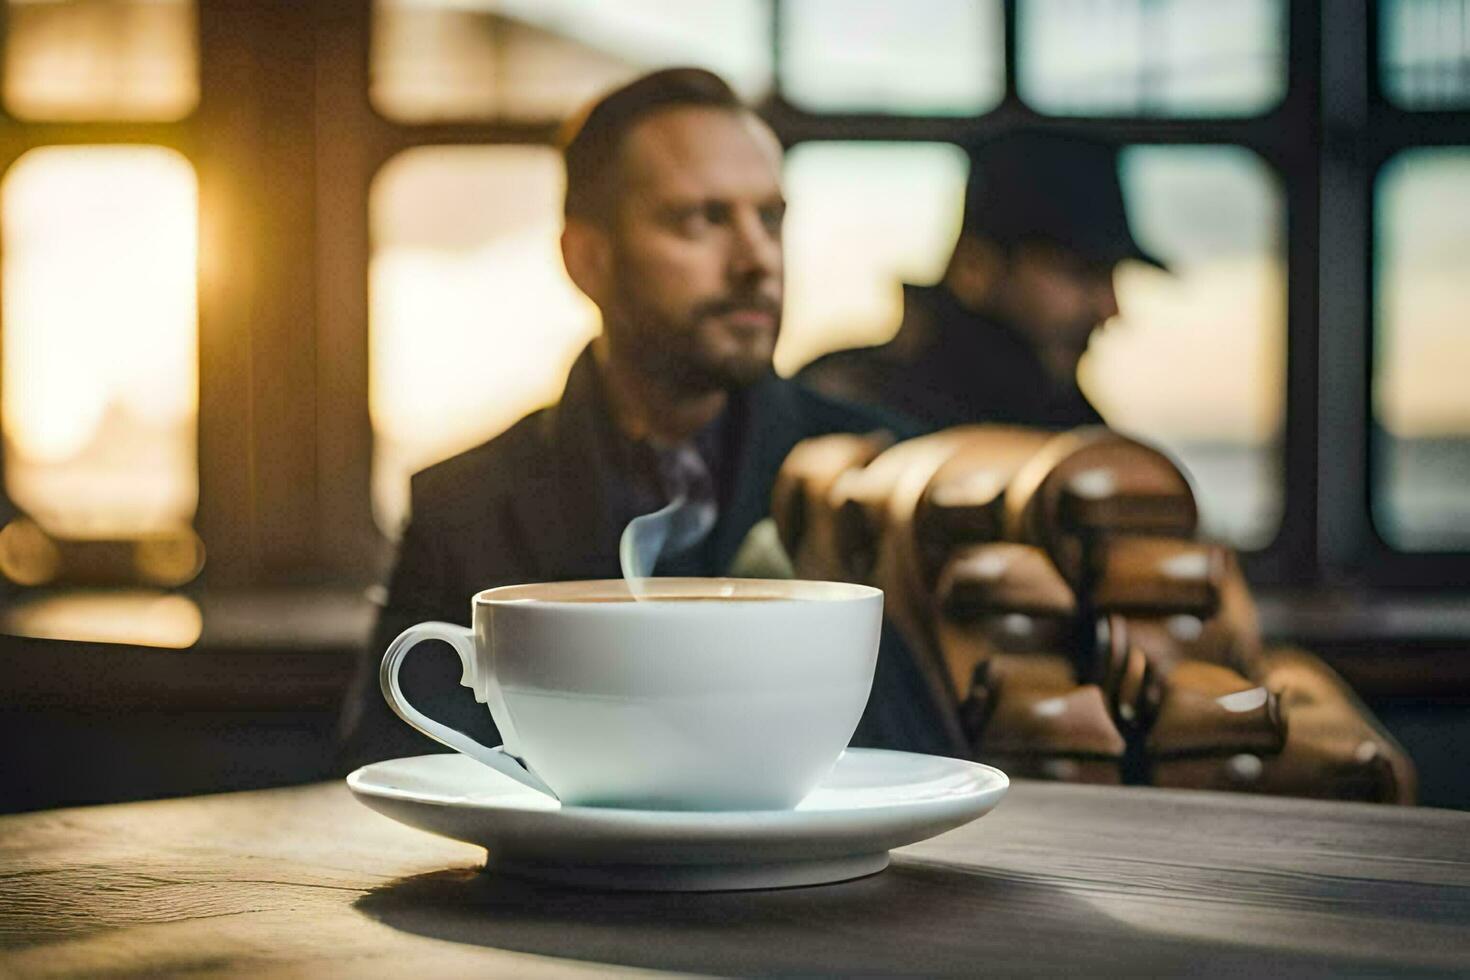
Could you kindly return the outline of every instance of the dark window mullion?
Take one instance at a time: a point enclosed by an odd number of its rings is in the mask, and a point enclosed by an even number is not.
[[[1003,0],[1002,8],[1003,26],[1003,60],[1004,84],[1001,105],[1007,105],[1019,103],[1017,70],[1018,62],[1018,8],[1017,0]]]
[[[1330,581],[1351,579],[1369,544],[1368,453],[1371,281],[1371,175],[1362,145],[1368,117],[1367,67],[1369,14],[1365,0],[1337,3],[1321,11],[1322,61],[1321,217],[1318,266],[1320,290],[1318,345],[1318,555],[1322,575]]]

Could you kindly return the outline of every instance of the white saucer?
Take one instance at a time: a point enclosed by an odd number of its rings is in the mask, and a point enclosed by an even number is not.
[[[797,886],[845,880],[880,871],[888,865],[888,849],[921,841],[974,820],[994,808],[1008,788],[1009,779],[997,769],[963,760],[882,750],[847,749],[824,782],[793,810],[717,812],[638,810],[565,806],[461,754],[442,754],[385,761],[359,769],[346,778],[349,788],[363,804],[409,826],[487,848],[489,870],[586,887],[645,890],[724,890]]]

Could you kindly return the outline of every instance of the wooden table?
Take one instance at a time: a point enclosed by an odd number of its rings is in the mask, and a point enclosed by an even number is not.
[[[478,873],[483,851],[399,826],[357,804],[341,784],[35,813],[0,819],[0,975],[200,974],[391,975],[424,978],[443,975],[594,976],[616,969],[728,974],[855,973],[988,975],[1470,973],[1470,814],[1195,793],[1019,783],[993,815],[941,837],[897,852],[887,872],[834,886],[763,892],[684,895],[578,893]]]

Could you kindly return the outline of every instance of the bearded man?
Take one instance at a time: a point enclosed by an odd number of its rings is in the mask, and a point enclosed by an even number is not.
[[[560,403],[534,412],[491,441],[418,473],[412,480],[412,509],[381,615],[345,706],[343,760],[348,765],[441,749],[392,715],[378,692],[377,664],[390,639],[409,625],[430,619],[467,624],[473,594],[503,584],[620,577],[618,542],[626,523],[683,495],[698,514],[665,549],[653,571],[660,575],[725,575],[750,532],[769,514],[773,484],[785,456],[802,439],[837,432],[887,430],[900,437],[916,431],[897,419],[812,393],[773,374],[772,359],[781,325],[783,290],[781,143],[717,76],[698,69],[671,69],[643,77],[601,99],[570,127],[562,145],[567,179],[562,254],[571,279],[601,310],[603,330],[572,366]],[[872,699],[853,743],[940,753],[948,746],[911,659],[891,630],[885,632]],[[426,650],[407,661],[399,678],[409,699],[431,716],[492,746],[500,742],[488,711],[458,685],[459,664],[450,653],[431,658]]]

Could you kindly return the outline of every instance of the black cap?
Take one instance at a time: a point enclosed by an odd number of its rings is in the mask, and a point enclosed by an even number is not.
[[[964,230],[1008,245],[1030,240],[1041,240],[1062,246],[1088,259],[1113,264],[1124,259],[1136,259],[1165,270],[1166,264],[1137,245],[1128,224],[1118,172],[1118,150],[1113,144],[1079,136],[1050,133],[1014,132],[969,147],[971,171],[965,197]]]

